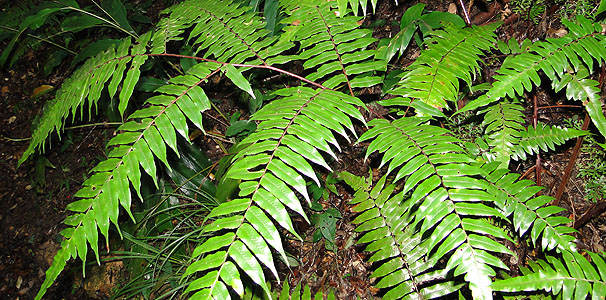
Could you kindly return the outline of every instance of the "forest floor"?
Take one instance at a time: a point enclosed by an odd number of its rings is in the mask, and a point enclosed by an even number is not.
[[[28,144],[32,125],[41,114],[46,100],[52,99],[52,93],[44,94],[40,92],[50,87],[56,89],[73,69],[68,66],[58,68],[49,76],[43,76],[42,67],[46,61],[47,45],[28,52],[9,70],[0,70],[0,192],[0,299],[32,299],[44,279],[44,274],[60,244],[61,223],[66,216],[65,208],[86,177],[89,170],[105,155],[104,145],[113,134],[116,126],[109,126],[101,115],[87,122],[97,125],[66,130],[60,139],[53,139],[43,155],[34,156],[18,168],[17,162]],[[290,252],[299,256],[300,266],[287,272],[291,287],[300,282],[308,283],[313,289],[327,284],[334,287],[336,296],[342,299],[351,299],[351,295],[357,295],[364,299],[373,299],[372,283],[367,280],[369,266],[361,249],[350,244],[355,234],[350,222],[354,217],[346,205],[352,194],[343,185],[337,185],[340,197],[333,194],[321,204],[338,208],[342,216],[336,227],[336,251],[327,251],[322,242],[312,243],[313,229],[301,220],[295,220],[299,231],[310,238],[303,242],[292,241],[289,245]],[[513,13],[509,0],[484,2],[476,0],[470,10],[471,22],[479,25],[497,21],[505,21],[498,31],[500,39],[535,40],[557,35],[563,30],[560,20],[564,5],[547,1],[546,10],[538,19],[530,20]],[[560,204],[567,209],[567,217],[578,221],[578,240],[582,248],[603,252],[606,238],[606,219],[602,213],[604,200],[593,202],[588,200],[583,179],[577,177],[579,169],[586,165],[590,154],[586,146],[579,154],[570,175],[565,182]],[[81,262],[72,262],[49,291],[46,299],[106,299],[122,278],[121,263],[117,262],[87,272],[87,280],[82,280]],[[543,194],[555,196],[562,181],[566,168],[574,153],[575,141],[571,141],[555,152],[540,158],[541,184],[546,187]],[[403,1],[397,6],[391,1],[380,1],[376,14],[366,19],[364,25],[381,24],[374,28],[376,38],[394,36],[399,30],[398,23],[404,11],[419,1]],[[360,159],[364,150],[360,145],[343,148],[344,158],[332,169],[362,175],[371,173],[378,179],[378,170]],[[541,120],[546,123],[564,125],[567,119],[584,120],[583,111],[572,108],[553,108],[542,111]],[[462,15],[458,1],[425,1],[427,10],[450,11]],[[529,179],[536,179],[535,160],[514,165],[514,171],[524,174]],[[540,106],[553,106],[561,100],[539,89],[536,92]],[[412,44],[395,66],[406,66],[418,55],[419,48]],[[225,95],[219,109],[226,112],[239,110],[238,104]],[[208,138],[207,155],[215,162],[223,153]],[[531,100],[525,114],[530,125],[532,115]],[[484,78],[489,80],[494,69],[485,68]],[[226,130],[225,126],[217,125],[216,130]]]

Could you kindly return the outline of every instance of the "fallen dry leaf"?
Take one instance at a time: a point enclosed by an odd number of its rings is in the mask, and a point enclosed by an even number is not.
[[[34,90],[31,96],[31,98],[36,98],[41,96],[47,93],[54,88],[53,86],[49,85],[42,85],[34,89]]]
[[[455,3],[450,3],[448,8],[448,12],[452,14],[456,14],[457,12],[457,7]]]

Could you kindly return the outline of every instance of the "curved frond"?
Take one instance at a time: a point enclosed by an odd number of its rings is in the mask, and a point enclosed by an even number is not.
[[[463,275],[476,299],[492,299],[491,278],[495,274],[493,267],[508,269],[494,254],[500,253],[513,254],[510,250],[484,235],[488,234],[501,239],[510,239],[503,230],[488,222],[486,217],[501,219],[506,217],[492,206],[493,198],[485,192],[487,184],[476,176],[486,173],[473,162],[458,145],[459,141],[454,137],[447,135],[448,131],[442,128],[426,124],[427,118],[405,117],[392,122],[376,119],[368,124],[373,127],[360,137],[360,141],[373,140],[368,147],[367,156],[375,151],[383,153],[381,165],[389,164],[387,174],[397,170],[394,180],[404,179],[403,194],[410,193],[410,205],[415,207],[412,226],[423,236],[429,236],[424,253],[429,253],[429,259],[447,260],[446,270],[454,270],[454,276]]]
[[[569,34],[561,38],[552,38],[545,41],[538,41],[532,44],[529,49],[510,58],[505,60],[503,64],[494,77],[495,81],[487,94],[469,103],[463,110],[465,111],[495,102],[507,96],[514,97],[539,85],[541,80],[538,72],[542,71],[552,82],[558,82],[568,71],[577,72],[582,68],[586,67],[591,70],[596,62],[601,65],[606,59],[606,54],[603,50],[606,46],[606,39],[602,32],[602,28],[599,24],[595,24],[583,17],[578,17],[578,24],[567,21],[562,21],[569,28]]]
[[[606,136],[606,118],[603,113],[602,104],[600,100],[600,88],[598,87],[599,83],[597,81],[589,79],[589,71],[584,67],[580,67],[578,71],[574,74],[566,73],[561,77],[561,80],[552,82],[554,90],[558,91],[565,87],[566,87],[566,95],[568,99],[581,101],[585,108],[593,123],[602,135],[602,136]]]
[[[507,279],[495,281],[492,286],[494,290],[509,292],[531,291],[544,290],[555,295],[560,295],[562,299],[586,299],[588,295],[593,299],[603,299],[606,295],[606,264],[601,255],[592,252],[588,252],[592,262],[588,261],[587,258],[576,252],[563,251],[561,257],[547,256],[546,260],[539,260],[531,263],[532,270],[527,270],[524,275]]]
[[[439,258],[428,256],[429,251],[428,247],[430,240],[422,238],[422,234],[415,231],[413,225],[412,202],[410,198],[404,201],[404,194],[400,193],[392,196],[395,185],[391,184],[385,185],[385,176],[370,190],[370,184],[363,179],[345,172],[339,175],[349,185],[357,191],[349,204],[355,205],[351,210],[360,214],[351,222],[357,225],[356,231],[363,232],[357,243],[367,244],[365,250],[373,253],[368,262],[381,262],[371,276],[379,279],[375,286],[387,290],[382,299],[395,299],[406,298],[429,299],[451,294],[465,284],[451,281],[440,282],[447,276],[446,270],[436,268]]]
[[[357,107],[364,106],[359,99],[334,91],[299,87],[279,90],[275,93],[283,97],[270,103],[253,115],[251,119],[260,121],[256,131],[241,142],[245,146],[234,158],[234,162],[225,175],[226,178],[241,180],[238,198],[225,203],[212,210],[208,217],[214,220],[203,228],[205,232],[212,232],[217,235],[198,247],[194,257],[200,258],[188,268],[186,274],[201,272],[205,275],[190,284],[186,291],[197,291],[192,298],[207,295],[225,300],[225,287],[229,287],[242,296],[241,282],[239,268],[269,295],[262,266],[270,270],[277,279],[277,273],[273,261],[270,246],[286,260],[285,253],[275,223],[298,238],[287,210],[291,210],[307,220],[299,196],[310,202],[306,186],[306,178],[319,182],[312,168],[312,163],[330,169],[321,152],[334,157],[332,147],[339,149],[333,131],[348,139],[347,131],[355,135],[351,117],[365,122]]]
[[[521,237],[530,230],[529,237],[535,244],[546,250],[556,249],[558,251],[575,251],[576,247],[574,242],[575,238],[569,234],[577,231],[565,225],[573,221],[557,214],[565,209],[556,206],[548,205],[553,198],[545,195],[535,196],[543,188],[535,185],[531,180],[519,180],[521,174],[511,173],[505,169],[498,169],[499,162],[482,165],[482,170],[486,173],[487,191],[494,199],[501,212],[506,216],[512,216],[514,227]]]
[[[512,158],[515,160],[525,160],[527,154],[532,155],[541,151],[551,151],[555,150],[555,146],[562,145],[568,140],[582,136],[588,133],[585,131],[567,128],[563,128],[556,126],[550,126],[542,123],[538,123],[536,128],[530,127],[520,133],[520,137],[513,149],[513,154]]]
[[[418,100],[427,105],[438,108],[448,108],[448,102],[453,102],[457,100],[459,88],[459,80],[463,80],[470,87],[476,73],[480,70],[480,56],[492,47],[495,42],[495,35],[494,31],[501,23],[494,23],[486,26],[467,28],[459,28],[452,25],[448,26],[443,30],[434,31],[430,33],[431,37],[426,41],[427,47],[408,69],[391,93]],[[412,106],[416,108],[413,101]]]
[[[108,146],[115,146],[106,159],[92,169],[93,175],[84,182],[82,187],[74,196],[80,199],[69,204],[66,209],[74,213],[63,222],[69,227],[60,232],[65,239],[51,266],[47,271],[45,280],[35,299],[40,299],[65,266],[67,260],[78,257],[85,263],[89,244],[99,262],[98,239],[98,230],[104,236],[108,245],[110,221],[119,229],[118,218],[120,207],[124,208],[134,222],[130,208],[132,200],[130,190],[131,184],[141,199],[141,168],[157,183],[155,158],[157,158],[170,169],[167,159],[167,146],[177,153],[177,133],[188,140],[187,119],[202,129],[202,112],[210,107],[210,102],[199,85],[220,69],[221,65],[213,63],[202,63],[190,68],[187,75],[176,77],[170,80],[169,84],[156,89],[159,94],[147,100],[148,107],[136,111],[129,116],[130,120],[117,129],[121,132],[109,141]]]
[[[297,58],[304,61],[303,67],[310,72],[306,77],[309,81],[321,82],[324,87],[334,89],[344,85],[352,97],[354,88],[368,87],[383,82],[380,77],[374,76],[375,71],[385,71],[385,63],[379,60],[373,60],[377,50],[366,49],[377,40],[372,37],[372,31],[367,29],[359,29],[361,18],[350,16],[338,17],[335,13],[336,1],[304,1],[300,8],[294,11],[290,17],[286,18],[283,22],[292,24],[286,30],[286,35],[299,42],[301,51]]]
[[[44,150],[44,144],[49,135],[53,132],[61,133],[65,120],[71,114],[73,119],[76,116],[79,109],[81,118],[84,114],[84,109],[88,110],[88,117],[92,112],[92,108],[96,106],[102,92],[109,80],[108,90],[110,98],[114,96],[120,83],[123,85],[119,95],[120,102],[119,109],[122,114],[139,78],[141,65],[145,62],[147,56],[138,56],[146,51],[146,47],[151,35],[151,31],[140,37],[133,46],[130,38],[125,38],[116,49],[109,49],[86,61],[87,62],[62,84],[55,97],[47,106],[38,126],[34,131],[29,145],[19,160],[19,165],[38,149]],[[124,72],[128,67],[125,79]],[[88,102],[88,108],[84,107]]]

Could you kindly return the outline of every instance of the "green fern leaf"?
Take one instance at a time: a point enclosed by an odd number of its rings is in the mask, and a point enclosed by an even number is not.
[[[333,155],[330,145],[337,142],[332,132],[340,133],[344,138],[348,138],[347,131],[355,135],[351,117],[365,122],[356,106],[365,106],[359,99],[334,91],[298,87],[279,90],[275,93],[283,97],[273,101],[254,114],[251,119],[261,121],[256,131],[240,142],[246,147],[234,156],[234,162],[224,177],[242,181],[240,187],[239,198],[225,203],[214,209],[208,216],[216,220],[205,226],[204,231],[234,230],[235,234],[219,248],[212,248],[216,250],[227,248],[228,255],[223,255],[219,266],[198,263],[194,262],[188,269],[187,274],[198,272],[206,272],[204,278],[210,275],[213,279],[209,281],[203,280],[204,285],[190,283],[187,292],[202,289],[195,294],[219,296],[216,283],[222,281],[235,290],[242,283],[238,280],[226,281],[221,275],[221,271],[231,260],[269,294],[260,266],[266,266],[277,278],[277,274],[270,251],[270,246],[284,258],[286,257],[277,229],[271,219],[295,236],[299,237],[294,229],[286,207],[308,220],[297,193],[310,202],[304,176],[319,183],[310,162],[330,169],[319,151]],[[313,121],[320,130],[312,134],[299,136],[301,126],[306,126]],[[201,254],[211,251],[200,249],[195,254]],[[210,253],[200,259],[204,260],[214,253]],[[213,271],[218,266],[219,272]]]
[[[372,31],[365,29],[360,29],[359,18],[350,16],[337,17],[334,10],[336,5],[335,1],[329,2],[304,1],[300,9],[295,10],[291,16],[282,21],[286,23],[299,24],[290,26],[286,30],[286,35],[301,43],[301,52],[296,58],[304,60],[303,67],[312,72],[305,77],[312,82],[321,81],[323,86],[330,89],[336,88],[343,84],[347,87],[349,94],[353,96],[353,89],[371,86],[382,82],[381,78],[374,75],[375,71],[385,71],[385,63],[379,60],[374,60],[376,50],[366,49],[376,40],[372,36]]]
[[[543,151],[555,150],[555,145],[560,145],[570,139],[587,134],[583,131],[549,126],[539,123],[536,128],[532,127],[526,128],[522,125],[524,122],[523,107],[519,104],[504,100],[494,104],[481,112],[486,112],[482,125],[485,126],[485,139],[490,148],[490,154],[485,155],[488,161],[500,161],[500,168],[507,168],[509,164],[510,159],[526,159],[527,154],[539,153],[539,149]]]
[[[506,96],[514,97],[532,89],[533,86],[539,85],[541,80],[538,72],[542,71],[553,82],[557,82],[568,70],[578,71],[584,65],[591,70],[595,60],[600,64],[606,60],[606,54],[603,50],[605,46],[606,40],[602,34],[602,28],[583,17],[578,17],[577,24],[567,21],[563,21],[571,33],[561,38],[550,39],[533,43],[528,50],[506,60],[498,71],[499,74],[494,76],[495,80],[492,87],[485,96],[479,98],[469,103],[462,111],[466,111],[495,102]]]
[[[473,160],[467,157],[459,146],[456,138],[446,135],[448,131],[442,128],[426,124],[427,118],[403,117],[392,122],[376,119],[368,124],[373,127],[360,137],[360,141],[372,140],[367,151],[367,156],[376,150],[384,154],[380,165],[389,163],[388,174],[399,168],[394,180],[404,179],[403,193],[411,192],[409,202],[416,208],[412,216],[411,228],[417,228],[422,236],[431,233],[431,237],[423,245],[422,253],[430,253],[429,259],[448,259],[446,270],[454,270],[454,276],[463,275],[470,287],[475,299],[492,299],[491,277],[495,275],[493,267],[508,269],[493,253],[513,253],[493,240],[484,238],[480,235],[489,233],[498,238],[509,239],[503,230],[487,222],[483,217],[506,218],[503,214],[491,206],[495,200],[484,191],[487,187],[487,183],[474,177],[485,174],[484,170],[473,164]],[[379,224],[371,224],[380,228]]]
[[[506,101],[502,101],[485,110],[486,114],[482,124],[485,128],[486,140],[491,148],[491,152],[495,160],[501,162],[501,167],[506,168],[508,167],[510,159],[515,147],[518,143],[525,128],[521,125],[524,123],[523,107],[518,104]]]
[[[564,74],[559,81],[554,81],[553,84],[554,90],[559,91],[565,86],[566,88],[566,95],[568,99],[582,101],[585,108],[593,123],[603,136],[606,136],[606,118],[603,112],[599,94],[600,90],[598,87],[599,83],[594,80],[588,79],[589,71],[584,67],[580,67],[575,74],[567,73]]]
[[[127,73],[127,79],[121,92],[121,107],[125,105],[132,92],[135,83],[138,78],[138,71],[140,66],[145,59],[143,56],[138,56],[132,61],[128,55],[128,49],[131,48],[131,54],[139,54],[145,47],[152,33],[147,33],[139,38],[134,46],[130,46],[130,38],[125,39],[120,45],[117,51],[111,49],[101,53],[89,60],[67,80],[63,84],[57,92],[55,99],[48,106],[32,136],[32,140],[20,159],[19,164],[23,163],[35,150],[40,148],[44,151],[44,144],[49,135],[53,132],[61,133],[65,120],[70,114],[75,118],[78,109],[82,110],[80,116],[84,115],[84,105],[88,102],[88,112],[90,117],[92,108],[96,104],[107,81],[111,78],[110,87],[110,93],[114,93],[118,83],[122,80],[123,72],[130,61],[130,69]],[[132,82],[132,86],[127,85]]]
[[[196,24],[189,32],[187,41],[194,49],[194,55],[206,58],[210,58],[225,63],[233,63],[266,66],[283,63],[289,60],[287,55],[279,55],[294,45],[286,40],[278,40],[278,36],[268,37],[271,33],[265,28],[265,24],[260,17],[251,12],[250,8],[233,1],[223,1],[219,6],[215,0],[196,1],[187,1],[166,10],[170,15],[170,19],[175,19],[177,24],[183,23],[185,28]]]
[[[520,235],[523,235],[530,230],[530,238],[538,247],[539,243],[546,250],[556,249],[559,251],[574,251],[576,247],[573,241],[575,238],[569,234],[576,231],[568,226],[564,226],[572,221],[563,217],[555,216],[564,209],[554,206],[545,206],[554,198],[543,195],[536,197],[535,196],[542,188],[537,186],[533,186],[533,182],[529,180],[522,180],[518,181],[520,174],[510,173],[507,170],[498,168],[499,162],[482,165],[482,169],[488,174],[486,177],[488,185],[487,190],[488,194],[492,195],[501,211],[505,216],[509,216],[513,215],[513,225]]]
[[[368,184],[362,179],[345,172],[338,175],[356,190],[354,198],[349,204],[355,204],[352,211],[361,213],[351,222],[358,225],[355,230],[364,233],[357,242],[367,244],[365,251],[374,252],[368,262],[382,262],[370,276],[380,278],[375,286],[387,290],[382,299],[418,298],[427,299],[438,297],[452,293],[464,285],[451,282],[438,283],[432,282],[447,275],[445,270],[433,270],[437,263],[436,257],[429,259],[428,255],[430,241],[421,238],[421,234],[415,232],[412,226],[411,200],[403,201],[403,193],[392,196],[395,185],[391,184],[385,185],[386,176],[380,180],[370,192]]]
[[[409,71],[404,73],[400,81],[391,93],[414,99],[418,99],[428,105],[438,108],[444,108],[448,107],[447,101],[453,102],[457,99],[459,88],[459,79],[464,80],[470,87],[472,81],[479,70],[480,55],[485,51],[489,50],[495,42],[495,35],[494,31],[501,23],[494,23],[486,26],[469,28],[458,28],[451,25],[442,30],[435,31],[430,33],[432,37],[426,41],[428,46],[408,69]]]
[[[169,84],[158,89],[159,94],[148,99],[149,106],[135,112],[130,116],[131,120],[118,128],[121,132],[107,143],[116,147],[110,152],[108,160],[100,162],[94,169],[95,173],[83,183],[83,187],[74,195],[81,199],[68,205],[67,209],[77,213],[74,217],[68,218],[66,224],[72,226],[62,232],[66,240],[61,244],[70,255],[57,255],[66,261],[56,259],[47,271],[45,280],[36,298],[40,299],[64,267],[67,260],[77,257],[86,263],[87,241],[99,261],[97,227],[109,245],[109,233],[110,221],[119,229],[118,218],[120,206],[126,210],[130,217],[134,220],[130,208],[132,199],[129,188],[131,183],[140,198],[141,173],[140,166],[157,183],[155,156],[170,169],[166,158],[167,154],[166,144],[176,150],[176,132],[186,132],[186,123],[177,121],[172,122],[171,118],[177,116],[175,120],[184,120],[190,116],[198,116],[189,120],[198,126],[202,127],[201,113],[210,107],[210,102],[199,85],[221,69],[221,65],[213,63],[202,63],[190,68],[187,75],[173,78]],[[180,103],[185,102],[189,104],[184,106]],[[170,108],[171,114],[166,113]]]
[[[531,155],[540,151],[551,151],[555,150],[555,146],[564,144],[568,140],[588,134],[586,133],[588,132],[579,130],[566,128],[562,128],[555,126],[549,126],[545,124],[539,123],[536,128],[530,127],[520,133],[520,137],[519,140],[512,150],[514,154],[512,158],[516,160],[520,159],[525,160],[527,154]]]
[[[600,255],[588,252],[593,260],[593,265],[584,257],[576,252],[563,251],[561,257],[547,256],[547,261],[539,260],[539,264],[533,264],[534,268],[533,272],[517,277],[495,281],[492,285],[493,289],[501,291],[511,292],[545,290],[556,295],[561,295],[561,299],[586,299],[589,294],[594,299],[600,299],[606,297],[606,279],[604,276],[604,261]]]

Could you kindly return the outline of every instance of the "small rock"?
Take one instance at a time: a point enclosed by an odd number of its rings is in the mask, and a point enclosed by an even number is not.
[[[25,189],[29,191],[30,190],[32,189],[32,186],[28,184],[25,188]]]

